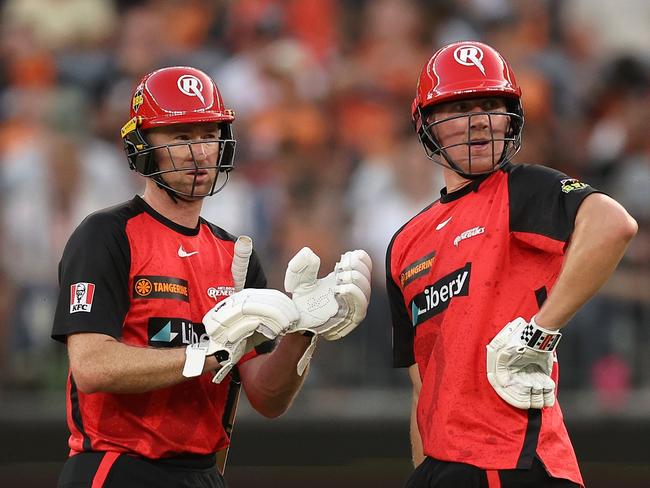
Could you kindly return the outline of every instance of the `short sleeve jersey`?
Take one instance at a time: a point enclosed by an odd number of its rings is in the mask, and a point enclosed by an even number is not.
[[[387,284],[393,324],[393,358],[395,367],[408,367],[417,363],[422,382],[417,411],[417,420],[425,454],[440,460],[468,463],[486,469],[528,468],[534,456],[540,457],[552,475],[582,483],[574,452],[567,434],[559,404],[540,410],[519,410],[504,402],[490,386],[486,374],[486,346],[507,323],[519,316],[529,319],[537,312],[558,277],[578,209],[585,197],[596,190],[586,184],[544,166],[507,164],[502,169],[449,194],[443,192],[442,197],[405,224],[394,236],[387,251]],[[557,365],[552,375],[557,382]]]
[[[159,214],[138,196],[127,203],[92,214],[83,221],[68,241],[59,266],[60,293],[55,314],[52,337],[64,343],[70,334],[86,332],[106,334],[128,345],[155,348],[183,347],[198,342],[205,332],[202,316],[217,303],[234,292],[231,270],[235,237],[202,219],[195,229],[182,227]],[[77,389],[74,377],[69,373],[67,384],[67,420],[70,431],[69,445],[72,454],[83,451],[112,451],[130,453],[153,459],[189,454],[204,455],[213,453],[227,446],[229,441],[222,422],[229,388],[230,379],[214,385],[209,372],[173,386],[139,394],[83,393]],[[246,287],[261,288],[266,287],[266,277],[254,252],[249,263]],[[245,360],[272,347],[267,343],[243,358]]]

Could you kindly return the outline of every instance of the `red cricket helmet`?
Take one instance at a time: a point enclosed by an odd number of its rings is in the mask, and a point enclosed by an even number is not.
[[[521,145],[521,135],[524,121],[521,100],[521,90],[516,81],[511,67],[502,55],[492,47],[478,41],[462,41],[448,44],[437,51],[423,68],[419,77],[416,94],[411,109],[414,126],[429,158],[438,162],[434,156],[442,155],[454,170],[466,177],[475,177],[476,173],[465,173],[453,162],[430,129],[435,124],[427,124],[427,116],[435,105],[455,100],[492,97],[501,98],[505,100],[510,122],[509,131],[504,140],[506,144],[500,160],[491,171],[500,167],[513,157]]]
[[[220,152],[216,169],[227,174],[233,167],[236,140],[233,136],[231,125],[235,118],[234,111],[225,108],[221,95],[214,81],[206,73],[191,67],[178,66],[159,69],[144,76],[134,91],[130,111],[130,120],[121,128],[121,135],[129,162],[130,168],[145,176],[154,178],[158,184],[173,192],[179,192],[167,185],[161,176],[164,172],[159,171],[153,156],[155,147],[151,146],[146,139],[146,129],[177,124],[216,122],[219,128],[219,137],[214,142],[220,144]],[[215,189],[217,178],[208,194],[210,195],[220,190],[226,183]],[[192,193],[186,196],[208,196],[195,194],[192,188]],[[187,143],[191,151],[191,143]]]

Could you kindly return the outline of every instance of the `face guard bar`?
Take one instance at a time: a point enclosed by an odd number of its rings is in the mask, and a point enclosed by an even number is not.
[[[220,131],[220,138],[214,139],[167,144],[156,146],[150,146],[141,131],[133,124],[130,128],[128,122],[122,130],[123,141],[131,169],[146,177],[150,177],[160,186],[168,191],[180,196],[192,198],[200,198],[213,195],[223,189],[229,178],[229,172],[233,169],[236,141],[233,136],[230,123],[223,123],[219,125]],[[174,188],[167,183],[163,177],[166,174],[176,172],[194,173],[194,177],[190,191],[185,191]],[[206,147],[214,145],[216,154],[215,163],[209,162],[205,164],[198,161],[195,152],[197,146]],[[206,171],[214,173],[214,179],[208,190],[204,192],[197,192],[197,180],[200,174]],[[163,170],[159,169],[155,156],[157,150],[165,150],[172,164],[171,168]],[[192,164],[188,166],[180,165],[178,159],[188,159],[178,154],[181,151],[188,151]]]
[[[420,122],[417,132],[428,158],[437,164],[451,169],[463,177],[469,179],[473,179],[492,172],[500,168],[514,157],[521,147],[521,137],[524,120],[522,115],[513,111],[501,112],[474,112],[456,115],[428,123],[426,117],[430,114],[429,110],[424,112],[418,107]],[[472,154],[471,147],[478,142],[471,140],[473,118],[487,115],[489,130],[489,137],[481,140],[491,145],[492,157],[492,165],[490,169],[479,171],[472,171]],[[443,146],[434,134],[433,129],[437,126],[461,118],[467,118],[466,140],[462,142]],[[467,156],[468,167],[465,171],[461,166],[449,153],[449,149],[460,146],[467,146]],[[495,138],[493,128],[493,117],[509,117],[508,127],[503,138]],[[495,154],[495,144],[499,142],[503,142],[503,149],[499,155]]]

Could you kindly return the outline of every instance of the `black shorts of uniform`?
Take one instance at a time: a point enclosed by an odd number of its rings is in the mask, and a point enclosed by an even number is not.
[[[204,456],[188,458],[175,458],[160,460],[152,460],[134,456],[110,452],[83,452],[68,458],[59,477],[58,488],[226,488],[226,482],[216,468],[214,456]]]
[[[535,458],[530,469],[520,469],[489,471],[467,464],[441,461],[428,457],[415,469],[404,488],[545,488],[579,488],[580,485],[565,479],[552,478],[546,471],[541,461]]]

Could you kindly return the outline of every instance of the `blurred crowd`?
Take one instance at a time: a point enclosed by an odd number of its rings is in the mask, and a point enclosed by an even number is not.
[[[650,7],[644,0],[628,1],[611,21],[611,3],[603,0],[155,0],[0,0],[0,363],[0,390],[62,388],[66,369],[65,349],[48,338],[57,291],[57,265],[67,238],[87,213],[131,198],[143,188],[142,180],[128,169],[118,130],[128,118],[132,90],[142,74],[169,65],[191,65],[214,76],[227,106],[235,110],[236,167],[225,190],[205,202],[204,217],[234,234],[250,234],[265,264],[270,285],[281,290],[286,263],[301,246],[310,246],[322,259],[322,269],[331,269],[343,249],[366,248],[375,262],[372,305],[366,323],[338,345],[322,344],[307,387],[407,387],[406,372],[391,370],[391,333],[384,287],[384,254],[391,236],[409,218],[438,197],[442,182],[440,170],[427,160],[411,126],[410,109],[420,68],[438,47],[453,40],[478,39],[493,45],[511,62],[524,95],[525,124],[522,149],[515,161],[549,165],[590,183],[620,200],[641,226],[619,270],[596,298],[571,321],[559,350],[562,366],[562,389],[593,390],[605,409],[626,409],[629,392],[650,387],[650,145],[646,124],[650,118],[650,43],[647,25]],[[625,30],[613,34],[623,15]]]

